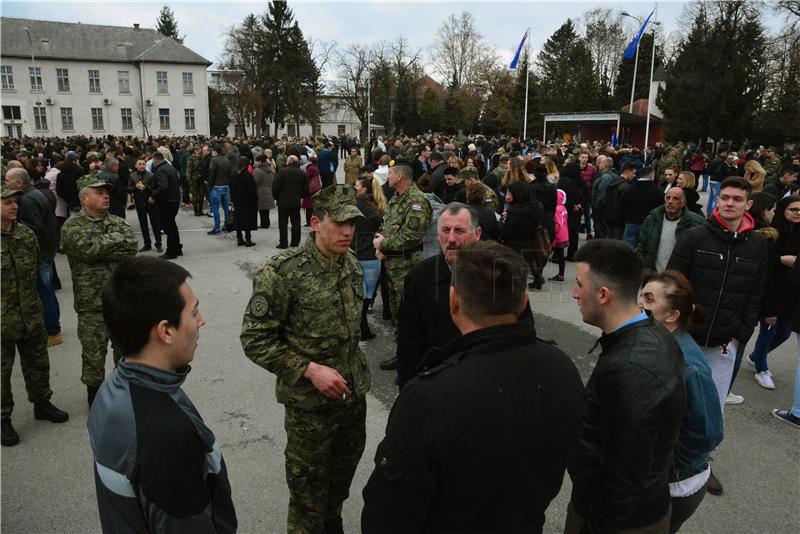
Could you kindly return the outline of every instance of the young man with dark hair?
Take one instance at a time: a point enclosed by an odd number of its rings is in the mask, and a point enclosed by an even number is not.
[[[572,361],[558,349],[537,341],[532,323],[519,317],[527,305],[528,265],[517,253],[498,243],[477,241],[458,249],[448,298],[451,319],[462,335],[441,348],[431,349],[423,363],[423,371],[404,386],[391,412],[384,440],[378,447],[374,471],[363,493],[362,531],[366,533],[401,532],[542,532],[546,509],[560,489],[568,453],[575,441],[584,409],[581,380]]]
[[[569,534],[584,532],[613,532],[634,528],[638,532],[667,533],[670,521],[670,500],[668,486],[673,451],[686,409],[686,396],[683,378],[684,361],[681,351],[671,334],[639,308],[638,295],[643,273],[642,259],[626,244],[615,240],[597,239],[585,244],[576,254],[576,283],[571,294],[578,302],[583,321],[601,329],[603,334],[598,342],[603,349],[586,387],[587,412],[577,445],[569,461],[569,471],[573,486],[564,533]]]
[[[162,228],[166,235],[167,239],[166,252],[159,258],[166,259],[174,259],[184,254],[176,221],[176,217],[179,209],[181,197],[180,182],[180,176],[177,170],[165,158],[161,151],[155,151],[153,155],[153,176],[151,188],[151,195],[147,203],[157,205]]]
[[[95,481],[102,532],[173,532],[234,533],[237,523],[226,466],[215,437],[181,387],[189,372],[199,338],[199,329],[205,324],[197,299],[187,281],[189,273],[178,265],[142,255],[121,262],[109,279],[102,293],[103,316],[113,342],[125,356],[98,391],[88,421],[88,429],[95,462]]]
[[[622,194],[631,187],[631,182],[635,179],[638,168],[635,162],[630,162],[623,164],[620,175],[610,178],[605,189],[605,216],[608,239],[622,240],[624,235],[625,219],[621,198]]]
[[[660,187],[653,181],[653,168],[644,166],[639,172],[639,178],[631,182],[631,186],[621,193],[620,204],[624,219],[623,240],[633,248],[637,247],[642,224],[651,211],[663,204],[664,200],[664,194]]]

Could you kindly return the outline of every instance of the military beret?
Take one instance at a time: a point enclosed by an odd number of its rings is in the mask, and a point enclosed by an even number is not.
[[[472,178],[479,179],[479,175],[477,169],[470,167],[465,168],[461,169],[459,175],[462,180],[466,180]]]
[[[14,197],[23,193],[23,191],[10,188],[5,182],[2,182],[2,191],[0,195],[0,198],[4,199]]]
[[[313,195],[312,200],[314,208],[323,211],[335,222],[344,222],[359,217],[363,217],[363,215],[356,205],[356,197],[355,190],[352,186],[337,184],[325,188]]]

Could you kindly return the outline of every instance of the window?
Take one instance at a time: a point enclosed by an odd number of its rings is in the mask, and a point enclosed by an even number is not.
[[[168,88],[167,71],[156,71],[157,85],[157,92],[160,94],[164,94],[168,93]]]
[[[88,70],[89,86],[89,91],[92,93],[99,93],[101,90],[100,85],[100,81],[99,70]],[[92,109],[97,109],[96,107]]]
[[[132,108],[121,108],[122,130],[133,130],[132,112]]]
[[[70,88],[69,77],[68,69],[64,68],[58,68],[56,69],[58,88],[58,92],[70,92]]]
[[[104,130],[103,117],[103,108],[91,108],[92,126],[92,130]]]
[[[287,124],[287,137],[292,138],[296,136],[296,129],[295,124]]]
[[[170,114],[168,108],[159,108],[159,122],[161,130],[170,130]]]
[[[185,109],[185,130],[195,130],[195,109]]]
[[[31,87],[31,91],[42,91],[43,89],[41,70],[41,67],[29,67],[29,72]]]
[[[337,134],[339,138],[343,137],[346,133],[346,125],[340,124],[338,125],[337,126]]]
[[[183,94],[194,94],[193,87],[193,73],[189,72],[184,72],[182,76],[183,76]]]
[[[71,107],[69,108],[61,108],[61,114],[62,130],[73,130],[74,128],[72,109]]]
[[[35,130],[47,130],[47,125],[46,108],[44,107],[37,106],[33,107],[34,115],[34,120]]]
[[[2,79],[2,89],[14,89],[14,85],[12,67],[10,66],[2,66],[0,69],[0,76]]]
[[[3,107],[2,105],[3,117],[6,120],[21,120],[21,110],[20,106],[16,106],[4,105]]]
[[[129,71],[118,71],[118,77],[119,93],[130,93]]]

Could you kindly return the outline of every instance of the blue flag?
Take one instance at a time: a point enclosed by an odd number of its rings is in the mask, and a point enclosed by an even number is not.
[[[521,41],[514,57],[511,62],[509,68],[513,70],[517,68],[517,66],[521,53],[524,44],[528,36],[528,31],[526,31]]]
[[[652,11],[643,24],[635,38],[632,41],[627,48],[624,53],[624,59],[632,59],[635,57],[638,44],[643,34],[650,19],[654,13],[654,11]]]

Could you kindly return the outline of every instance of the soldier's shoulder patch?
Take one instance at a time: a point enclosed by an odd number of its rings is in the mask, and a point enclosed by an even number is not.
[[[252,315],[256,317],[261,318],[267,315],[268,309],[268,301],[264,295],[257,294],[253,296],[250,302],[249,306],[249,310]]]
[[[412,203],[411,205],[411,209],[417,211],[422,211],[422,205],[418,203]]]

